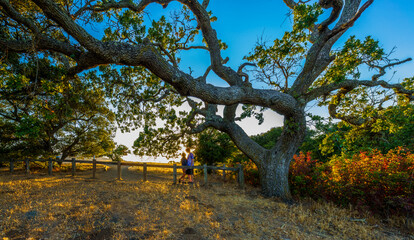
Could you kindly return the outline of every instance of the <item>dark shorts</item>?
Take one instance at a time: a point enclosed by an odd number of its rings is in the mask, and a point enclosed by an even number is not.
[[[186,174],[191,175],[193,175],[193,169],[186,169]]]

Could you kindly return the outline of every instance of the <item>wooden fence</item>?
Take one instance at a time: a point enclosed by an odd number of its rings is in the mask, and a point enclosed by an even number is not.
[[[75,176],[76,170],[76,163],[87,163],[92,164],[92,178],[96,178],[96,164],[113,165],[117,165],[117,174],[118,180],[121,180],[121,166],[143,166],[143,181],[147,181],[147,170],[149,167],[164,168],[173,168],[173,183],[176,184],[177,182],[177,169],[202,169],[204,174],[204,184],[207,184],[208,180],[208,176],[207,172],[209,169],[214,170],[221,170],[222,172],[223,179],[227,178],[226,177],[226,171],[235,171],[237,174],[237,178],[238,184],[242,187],[244,187],[244,181],[243,166],[239,163],[237,167],[226,167],[225,165],[221,166],[223,167],[202,165],[203,166],[180,166],[176,164],[171,165],[157,164],[151,164],[139,162],[118,162],[98,161],[94,157],[92,161],[88,160],[76,160],[74,157],[70,160],[65,160],[55,159],[49,158],[51,159],[42,159],[36,160],[32,159],[18,160],[12,160],[8,161],[10,165],[10,172],[13,173],[14,167],[15,162],[25,162],[25,169],[26,173],[30,173],[30,162],[48,162],[48,174],[52,176],[53,170],[53,162],[62,163],[67,162],[72,164],[72,176]]]

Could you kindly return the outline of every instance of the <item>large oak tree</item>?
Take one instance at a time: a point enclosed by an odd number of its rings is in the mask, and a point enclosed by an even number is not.
[[[81,156],[104,155],[115,147],[112,139],[115,131],[114,122],[114,115],[106,105],[103,91],[88,83],[83,79],[79,78],[65,79],[69,81],[62,81],[64,70],[53,62],[51,57],[35,57],[25,54],[9,54],[0,66],[0,157],[4,159],[45,158],[59,156],[64,159],[70,156]]]
[[[283,0],[288,8],[292,10],[294,23],[292,31],[286,33],[271,46],[260,42],[246,58],[247,62],[234,69],[227,66],[228,58],[222,58],[222,50],[227,47],[219,38],[211,22],[217,19],[208,10],[209,0],[176,0],[184,7],[179,11],[175,11],[169,21],[164,17],[149,23],[145,21],[144,12],[149,4],[158,3],[165,7],[173,0],[112,0],[108,1],[80,0],[55,1],[51,0],[0,0],[1,22],[0,46],[4,51],[42,54],[49,51],[59,54],[66,65],[66,77],[70,78],[78,74],[86,74],[87,78],[100,81],[112,100],[112,104],[118,108],[118,119],[134,126],[144,126],[144,131],[135,144],[140,153],[162,151],[171,154],[185,134],[196,133],[212,127],[228,134],[240,150],[255,162],[259,170],[262,189],[265,195],[289,199],[288,170],[291,159],[305,137],[306,125],[305,107],[312,101],[319,99],[329,107],[329,113],[334,117],[361,125],[367,119],[343,110],[342,105],[350,94],[364,88],[380,87],[391,90],[395,93],[414,100],[413,91],[399,84],[392,84],[382,79],[387,69],[409,60],[391,61],[375,40],[368,38],[364,42],[351,37],[339,51],[333,51],[334,44],[355,22],[374,1],[350,0],[333,0],[305,1]],[[237,123],[246,116],[255,116],[261,121],[261,112],[255,112],[256,108],[269,109],[284,116],[283,132],[271,149],[264,148],[252,140]],[[192,76],[191,70],[180,68],[180,52],[204,50],[208,52],[211,64],[201,76]],[[246,73],[245,66],[257,66],[255,77],[269,84],[269,89],[254,88],[250,81],[253,77]],[[378,72],[369,79],[362,79],[356,70],[362,63]],[[227,83],[227,87],[214,86],[208,79],[211,71]],[[90,33],[91,25],[106,27],[102,39]],[[176,112],[174,106],[181,106],[186,101],[193,110]],[[161,117],[165,127],[156,129],[155,117]],[[236,111],[239,105],[243,105],[243,112],[239,117]],[[218,105],[224,106],[223,113],[218,113]],[[323,9],[331,10],[323,15]],[[408,80],[406,86],[413,85]]]

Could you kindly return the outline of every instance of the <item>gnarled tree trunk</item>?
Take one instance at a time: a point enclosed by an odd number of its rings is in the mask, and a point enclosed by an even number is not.
[[[281,156],[271,156],[271,154],[267,154],[267,158],[262,160],[258,166],[260,181],[261,186],[263,195],[268,196],[274,196],[279,197],[283,199],[290,199],[291,197],[289,187],[288,178],[290,159],[284,158]]]
[[[252,159],[256,164],[259,170],[260,180],[263,195],[279,197],[286,200],[291,198],[288,177],[290,164],[293,156],[302,143],[306,133],[305,118],[302,114],[302,116],[293,120],[291,119],[288,124],[285,120],[285,125],[284,130],[275,147],[265,152],[264,159]]]

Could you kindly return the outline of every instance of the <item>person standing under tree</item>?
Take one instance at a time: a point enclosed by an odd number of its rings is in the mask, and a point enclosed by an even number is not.
[[[186,152],[188,153],[187,161],[187,165],[190,166],[194,166],[194,155],[191,151],[190,148],[186,148]],[[187,171],[186,172],[189,177],[189,182],[190,184],[194,183],[193,175],[194,173],[194,169],[187,169]]]
[[[188,164],[187,158],[186,157],[186,153],[184,152],[182,153],[181,164],[183,166],[187,166]],[[182,170],[183,172],[182,176],[179,179],[179,183],[181,183],[184,179],[186,175],[186,170],[188,170],[183,168]]]

